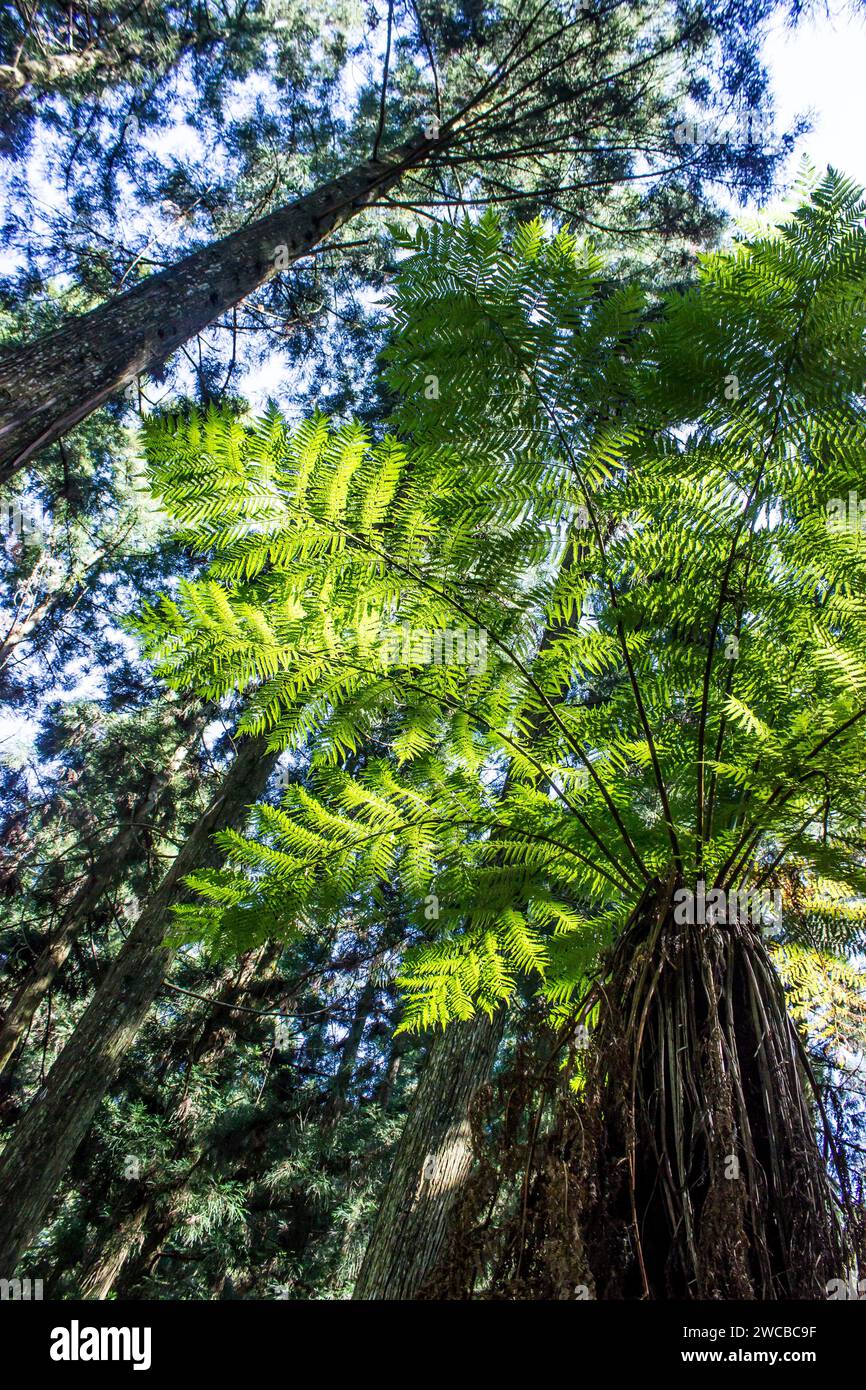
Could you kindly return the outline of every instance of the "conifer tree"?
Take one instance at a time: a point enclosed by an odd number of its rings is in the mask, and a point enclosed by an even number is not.
[[[173,947],[166,942],[172,905],[183,890],[184,877],[200,864],[206,864],[213,851],[212,835],[218,827],[241,823],[249,805],[263,792],[275,760],[264,742],[253,739],[240,748],[221,788],[197,822],[158,889],[145,904],[134,929],[96,991],[73,1036],[53,1066],[41,1095],[32,1102],[0,1158],[6,1193],[0,1224],[0,1264],[12,1269],[41,1226],[58,1183],[85,1133],[122,1057],[159,990],[173,956]]]
[[[471,203],[545,203],[559,215],[584,213],[600,187],[611,190],[638,178],[652,181],[646,210],[655,210],[654,224],[676,222],[677,200],[696,192],[703,178],[727,172],[744,186],[763,186],[775,160],[762,141],[752,141],[748,112],[765,84],[756,60],[758,28],[747,33],[727,6],[630,6],[610,0],[588,9],[543,0],[527,14],[517,5],[483,12],[473,25],[472,59],[457,51],[449,62],[449,12],[414,13],[419,29],[393,56],[387,46],[378,105],[361,100],[359,118],[344,142],[347,158],[310,192],[279,202],[267,195],[270,210],[182,256],[154,274],[144,274],[140,258],[124,272],[121,289],[87,314],[68,319],[49,335],[20,343],[0,356],[0,481],[10,478],[42,449],[142,374],[157,371],[172,354],[266,283],[312,253],[345,224],[372,205],[388,206],[390,192],[407,176],[413,176],[399,201],[422,210],[463,203],[466,183]],[[743,139],[677,144],[678,106],[709,81],[719,45],[731,59],[720,71],[731,76],[731,90],[718,93],[720,103],[742,103],[746,130]],[[422,90],[409,53],[426,54],[429,78]],[[440,74],[432,46],[443,38],[446,57]],[[638,174],[637,161],[649,159],[651,172]]]

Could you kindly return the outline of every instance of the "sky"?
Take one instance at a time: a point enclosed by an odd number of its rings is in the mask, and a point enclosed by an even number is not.
[[[801,139],[787,176],[793,177],[804,153],[821,172],[829,163],[866,187],[866,13],[853,14],[853,7],[831,0],[831,15],[818,14],[792,32],[786,31],[783,23],[777,22],[763,52],[771,77],[780,128],[789,124],[797,115],[811,115],[813,131]]]

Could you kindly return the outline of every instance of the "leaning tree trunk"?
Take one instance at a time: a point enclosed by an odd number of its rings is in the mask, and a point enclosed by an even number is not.
[[[161,1187],[148,1178],[136,1185],[136,1194],[113,1219],[104,1241],[89,1261],[81,1277],[80,1287],[83,1298],[102,1300],[108,1297],[129,1262],[136,1262],[136,1251],[141,1258],[140,1268],[144,1268],[172,1229],[193,1175],[204,1155],[200,1152],[188,1169],[166,1186]],[[272,949],[264,947],[247,953],[236,967],[226,972],[212,1008],[200,1027],[194,1044],[191,1049],[185,1032],[175,1040],[172,1050],[186,1074],[186,1084],[168,1109],[168,1122],[175,1135],[171,1159],[175,1161],[190,1153],[193,1142],[194,1112],[189,1103],[188,1087],[191,1070],[204,1064],[215,1065],[237,1040],[237,1007],[259,969],[274,962]],[[135,1282],[136,1269],[126,1282]]]
[[[366,977],[357,997],[350,1024],[340,1048],[340,1060],[324,1106],[324,1121],[329,1124],[337,1120],[345,1108],[348,1094],[355,1073],[357,1061],[369,1019],[374,1011],[380,986],[379,976],[386,954],[402,937],[404,925],[398,914],[393,911],[386,919],[368,967]],[[382,886],[387,895],[387,885]]]
[[[583,1195],[582,1231],[598,1298],[762,1299],[824,1298],[828,1280],[846,1277],[849,1260],[839,1209],[817,1141],[813,1093],[804,1051],[786,1009],[783,992],[759,931],[745,923],[676,925],[671,909],[671,888],[653,884],[618,943],[597,995],[598,1017],[586,1063],[586,1086],[569,1139],[573,1187]]]
[[[434,1044],[413,1098],[353,1295],[357,1299],[411,1299],[417,1296],[427,1276],[432,1272],[450,1234],[451,1221],[473,1163],[470,1120],[472,1101],[489,1079],[503,1031],[506,1010],[501,1009],[491,1019],[480,1013],[470,1020],[449,1025]]]
[[[75,425],[125,384],[164,361],[173,352],[274,275],[315,248],[326,237],[395,184],[408,171],[444,145],[454,130],[445,127],[435,138],[420,135],[330,181],[311,194],[196,252],[87,314],[70,320],[59,331],[0,353],[0,484],[7,480],[37,452]]]
[[[470,1120],[472,1101],[489,1079],[504,1029],[506,1012],[502,1007],[491,1019],[481,1012],[469,1020],[450,1024],[435,1042],[411,1104],[353,1295],[357,1299],[415,1299],[447,1248],[454,1226],[454,1218],[473,1166]],[[548,627],[538,649],[545,651],[556,633]],[[509,768],[500,795],[504,799],[510,788],[514,769]],[[543,726],[539,715],[533,717],[534,732]]]
[[[144,794],[139,798],[128,823],[124,825],[98,855],[71,898],[62,908],[57,926],[50,932],[48,943],[4,1010],[0,1030],[0,1075],[5,1070],[22,1038],[29,1028],[38,1008],[66,960],[80,931],[106,892],[114,885],[138,839],[141,826],[148,824],[163,794],[189,752],[190,744],[188,736],[165,767],[154,773]],[[186,734],[199,735],[200,716],[183,721]]]
[[[92,1300],[105,1300],[116,1284],[122,1271],[136,1251],[141,1250],[148,1228],[152,1229],[152,1216],[153,1200],[145,1195],[132,1209],[124,1211],[106,1236],[105,1240],[85,1270],[81,1283],[81,1298]]]
[[[170,908],[182,895],[185,875],[217,861],[218,853],[212,838],[215,831],[242,823],[248,806],[262,794],[278,754],[268,752],[264,737],[244,742],[217,795],[202,815],[160,885],[147,904],[37,1096],[0,1157],[0,1269],[11,1272],[42,1225],[62,1175],[88,1129],[97,1108],[162,985],[174,952],[165,939],[171,921]]]
[[[83,51],[58,54],[37,60],[22,59],[13,65],[0,63],[0,92],[19,93],[29,86],[34,85],[43,88],[53,88],[81,77],[99,68],[102,55],[95,48]]]

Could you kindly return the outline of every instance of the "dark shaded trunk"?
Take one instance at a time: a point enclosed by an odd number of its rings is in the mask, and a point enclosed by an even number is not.
[[[599,1016],[588,1058],[586,1091],[573,1132],[576,1188],[585,1196],[581,1225],[598,1298],[762,1299],[825,1298],[828,1279],[844,1278],[850,1260],[839,1212],[819,1147],[807,1064],[760,932],[746,922],[698,926],[676,925],[671,912],[671,890],[652,885],[631,924],[618,943],[598,996]]]
[[[367,1023],[375,1007],[377,988],[369,974],[356,1001],[350,1026],[341,1047],[340,1060],[325,1107],[326,1118],[336,1119],[344,1108]]]
[[[359,1054],[368,1022],[375,1009],[379,987],[380,970],[388,952],[403,935],[404,925],[395,912],[385,922],[375,951],[370,961],[365,979],[356,1000],[351,1023],[340,1048],[340,1060],[325,1106],[325,1117],[335,1120],[343,1111],[355,1071]],[[387,895],[387,885],[382,886]]]
[[[410,1045],[407,1034],[402,1033],[395,1037],[392,1037],[386,1065],[382,1076],[374,1092],[374,1101],[386,1111],[391,1106],[405,1055]],[[392,1026],[397,1026],[402,1010],[398,1008],[392,1017]]]
[[[244,823],[247,807],[262,794],[278,754],[267,752],[264,738],[243,742],[217,796],[199,818],[179,854],[145,908],[48,1077],[0,1158],[0,1269],[12,1273],[20,1257],[41,1228],[62,1175],[88,1129],[95,1112],[164,981],[174,951],[165,939],[171,920],[170,908],[184,894],[183,879],[192,871],[219,861],[220,855],[212,839],[215,830]]]
[[[477,1094],[489,1081],[504,1028],[506,1010],[500,1009],[492,1019],[481,1013],[467,1021],[451,1023],[435,1041],[413,1098],[353,1295],[355,1299],[414,1299],[436,1264],[448,1237],[452,1218],[472,1167],[471,1110]]]
[[[421,135],[323,185],[319,190],[204,248],[85,315],[71,320],[55,333],[0,353],[0,483],[6,481],[38,451],[62,435],[128,382],[165,361],[168,356],[284,267],[305,255],[445,142],[445,133],[433,140]]]
[[[123,826],[98,855],[69,901],[61,909],[59,922],[50,934],[48,942],[32,969],[19,986],[4,1012],[0,1034],[0,1075],[9,1063],[21,1039],[28,1030],[37,1010],[67,958],[78,935],[105,894],[116,884],[131,853],[137,845],[141,827],[150,821],[162,796],[189,751],[191,731],[197,738],[202,721],[200,715],[182,722],[188,737],[166,767],[154,773],[147,788],[134,807],[129,823]]]
[[[194,1175],[206,1154],[200,1152],[184,1173],[167,1187],[136,1182],[137,1194],[130,1199],[82,1276],[81,1287],[83,1298],[102,1300],[114,1289],[123,1272],[125,1287],[132,1286],[145,1273],[172,1230]],[[246,994],[249,984],[261,969],[275,964],[274,949],[269,947],[249,952],[223,982],[210,1012],[196,1030],[198,1035],[190,1048],[188,1036],[179,1037],[173,1050],[177,1067],[185,1066],[187,1081],[182,1093],[169,1108],[176,1137],[172,1156],[173,1162],[187,1154],[191,1146],[193,1117],[187,1093],[188,1080],[193,1067],[216,1064],[236,1039],[239,1014],[232,1010]]]

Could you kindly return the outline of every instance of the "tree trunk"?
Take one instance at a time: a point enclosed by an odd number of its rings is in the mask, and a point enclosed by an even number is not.
[[[585,1087],[572,1130],[572,1190],[581,1194],[581,1225],[598,1298],[761,1299],[825,1298],[828,1279],[845,1278],[850,1254],[817,1138],[806,1062],[760,932],[747,923],[677,925],[671,914],[671,885],[652,884],[616,947],[598,997],[598,1017],[587,1062]]]
[[[30,1026],[40,1004],[66,960],[79,932],[107,890],[115,883],[137,841],[139,827],[150,820],[161,796],[189,752],[190,744],[188,738],[179,748],[167,766],[153,775],[146,791],[135,806],[129,823],[124,825],[100,853],[70,900],[62,910],[57,928],[50,933],[48,942],[33,968],[21,983],[5,1011],[0,1029],[0,1075],[5,1070],[23,1036]],[[198,737],[200,720],[194,719],[191,723],[192,732]],[[186,733],[190,733],[190,720],[186,719]]]
[[[70,320],[59,331],[0,353],[0,484],[6,481],[34,455],[93,411],[122,386],[159,363],[288,264],[305,255],[445,142],[447,127],[434,139],[418,136],[328,182],[313,193],[200,250],[85,315]]]
[[[392,1038],[387,1062],[381,1079],[374,1092],[374,1100],[384,1110],[388,1110],[392,1104],[396,1087],[402,1068],[404,1056],[409,1046],[406,1033],[402,1033]],[[395,1027],[402,1011],[399,1006],[392,1016],[392,1023]]]
[[[364,983],[357,997],[351,1023],[341,1046],[339,1063],[325,1107],[325,1117],[328,1122],[335,1120],[343,1111],[354,1074],[359,1053],[369,1019],[374,1010],[379,987],[379,972],[386,954],[403,934],[403,923],[397,914],[393,913],[385,922],[374,953],[369,965]]]
[[[51,590],[40,600],[34,599],[29,609],[25,611],[31,587],[35,585],[42,562],[41,558],[36,569],[19,591],[20,597],[17,608],[6,632],[0,639],[0,674],[10,664],[19,646],[39,624],[57,602],[62,589],[62,584]]]
[[[501,1008],[492,1019],[481,1013],[467,1021],[450,1024],[435,1041],[412,1102],[353,1295],[357,1299],[405,1300],[414,1298],[434,1266],[448,1236],[452,1216],[473,1163],[470,1116],[473,1099],[490,1078],[504,1026],[505,1010]]]
[[[164,941],[171,922],[169,908],[183,895],[183,878],[191,872],[218,861],[219,853],[211,838],[218,829],[242,824],[248,806],[262,794],[278,754],[267,752],[265,738],[255,738],[242,744],[217,796],[201,816],[158,889],[150,899],[67,1044],[55,1062],[44,1086],[20,1123],[0,1159],[0,1270],[13,1272],[20,1257],[40,1229],[61,1177],[87,1130],[95,1112],[162,985],[175,951]]]
[[[258,30],[235,16],[227,32],[211,29],[209,19],[204,30],[179,28],[170,32],[164,26],[158,36],[149,31],[137,36],[124,34],[122,28],[106,35],[102,47],[94,42],[78,49],[34,57],[20,56],[14,64],[0,64],[0,94],[19,101],[33,87],[39,95],[55,95],[87,77],[110,86],[122,82],[132,82],[143,73],[148,77],[165,76],[189,53],[203,54],[228,42],[232,35],[239,38],[246,32],[252,35]],[[262,27],[268,22],[264,15]]]
[[[91,1300],[105,1300],[114,1287],[122,1271],[134,1253],[142,1248],[152,1214],[153,1198],[146,1194],[132,1210],[124,1213],[112,1229],[85,1271],[81,1286],[81,1298]]]
[[[81,1290],[83,1298],[102,1300],[114,1289],[122,1272],[126,1271],[124,1283],[132,1284],[145,1269],[172,1229],[193,1175],[205,1155],[200,1153],[194,1163],[165,1189],[145,1180],[135,1185],[139,1190],[114,1223],[105,1240],[89,1262],[81,1279]],[[247,953],[224,978],[211,1010],[197,1030],[198,1036],[193,1046],[188,1048],[186,1034],[177,1039],[172,1049],[177,1062],[186,1071],[187,1083],[171,1107],[171,1121],[176,1135],[172,1156],[175,1160],[189,1153],[193,1118],[188,1101],[187,1090],[190,1072],[204,1062],[214,1065],[236,1040],[238,1014],[232,1010],[245,995],[249,985],[260,969],[274,966],[275,961],[272,948],[264,947]],[[133,1270],[125,1270],[130,1261],[134,1266]]]
[[[340,1060],[326,1105],[326,1114],[334,1119],[342,1112],[354,1073],[358,1055],[367,1024],[376,1002],[377,986],[373,979],[375,961],[358,996],[349,1029],[341,1047]]]
[[[0,64],[0,90],[9,93],[19,93],[31,84],[44,88],[51,88],[76,79],[99,68],[107,66],[104,56],[96,47],[74,52],[55,54],[42,59],[22,59],[14,65]]]
[[[116,547],[99,552],[77,581],[70,570],[65,576],[54,575],[45,562],[48,552],[40,558],[34,570],[19,590],[20,600],[9,627],[0,640],[0,674],[9,667],[22,643],[32,638],[36,629],[58,609],[65,597],[70,606],[75,606],[88,591],[92,591],[107,561]],[[36,584],[44,581],[45,590],[41,599],[35,596]],[[53,548],[55,538],[53,534],[47,544]],[[38,637],[33,645],[38,647]],[[32,600],[30,608],[25,607]]]
[[[414,1299],[443,1252],[452,1229],[452,1217],[473,1164],[469,1111],[474,1097],[490,1077],[505,1025],[506,1010],[501,1007],[491,1020],[481,1012],[469,1020],[449,1024],[433,1046],[412,1101],[353,1295],[357,1299]],[[547,649],[557,632],[547,627],[539,646],[539,654]],[[514,768],[509,767],[500,795],[504,799],[510,788]],[[533,715],[533,732],[541,728],[541,715]],[[391,1083],[387,1083],[382,1092],[387,1104]],[[565,563],[573,563],[573,551]]]

